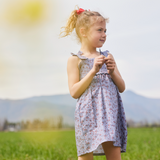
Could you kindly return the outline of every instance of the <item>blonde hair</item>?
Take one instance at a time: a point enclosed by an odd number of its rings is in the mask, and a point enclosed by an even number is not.
[[[99,20],[102,21],[108,22],[109,20],[108,18],[104,18],[101,14],[95,11],[88,11],[86,10],[79,14],[77,14],[77,10],[76,9],[72,11],[70,17],[68,19],[66,26],[62,27],[61,30],[64,29],[64,30],[60,32],[60,37],[65,37],[71,34],[75,28],[75,30],[77,35],[80,41],[81,41],[80,30],[81,27],[83,27],[87,30],[96,22]],[[94,18],[94,21],[90,19],[93,18]],[[78,9],[80,8],[77,5]]]

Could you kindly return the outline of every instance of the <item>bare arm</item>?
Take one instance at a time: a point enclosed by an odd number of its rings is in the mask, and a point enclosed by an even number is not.
[[[81,95],[87,88],[90,84],[92,80],[96,73],[97,72],[98,72],[104,62],[104,58],[103,56],[99,56],[99,58],[96,58],[95,62],[94,60],[94,65],[93,67],[83,79],[79,80],[79,70],[78,66],[79,58],[75,56],[71,56],[68,60],[67,66],[68,82],[69,90],[72,97],[76,99],[80,97]],[[96,67],[97,65],[98,69]]]
[[[116,64],[114,72],[111,74],[111,77],[114,82],[118,88],[119,92],[122,93],[125,89],[125,83],[120,74],[118,70],[117,66]]]
[[[115,61],[112,55],[110,54],[105,58],[106,62],[107,68],[109,72],[109,75],[110,73],[112,79],[118,88],[119,92],[122,93],[125,89],[125,84],[124,80],[123,80],[121,75],[118,69]]]

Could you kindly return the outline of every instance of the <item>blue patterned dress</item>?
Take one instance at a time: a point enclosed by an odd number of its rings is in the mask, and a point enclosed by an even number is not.
[[[113,141],[113,145],[121,147],[121,152],[126,152],[127,136],[127,126],[126,121],[125,114],[121,98],[117,87],[114,83],[107,71],[106,63],[105,65],[104,63],[99,72],[97,72],[92,81],[83,94],[78,98],[75,111],[75,131],[77,151],[78,156],[88,153],[93,152],[93,155],[105,155],[101,143],[108,141]],[[92,69],[94,62],[94,58],[88,58],[81,55],[83,53],[80,51],[76,54],[70,53],[74,56],[78,56],[81,60],[78,67],[80,72],[80,80]],[[100,52],[102,55],[107,56],[109,51]]]

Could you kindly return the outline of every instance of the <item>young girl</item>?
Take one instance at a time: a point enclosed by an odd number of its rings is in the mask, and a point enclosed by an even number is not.
[[[72,55],[68,60],[67,68],[68,78],[68,82],[70,93],[72,97],[78,99],[77,102],[75,112],[75,131],[78,160],[93,160],[93,155],[106,155],[107,160],[121,160],[121,152],[126,152],[127,132],[126,122],[124,110],[121,98],[119,92],[123,92],[125,89],[125,84],[119,72],[115,61],[112,55],[108,50],[103,52],[99,52],[95,49],[102,47],[105,42],[106,38],[106,23],[109,19],[106,19],[101,15],[97,12],[84,10],[81,8],[72,12],[65,27],[64,26],[63,36],[67,36],[75,29],[77,35],[81,43],[81,47],[79,52],[77,54],[71,53]]]

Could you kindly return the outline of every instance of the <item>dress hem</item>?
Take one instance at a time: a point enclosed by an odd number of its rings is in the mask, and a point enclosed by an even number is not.
[[[114,142],[117,142],[114,140],[103,140],[105,141],[101,141],[95,148],[90,151],[88,151],[77,156],[81,156],[84,155],[88,153],[90,153],[94,151],[98,148],[99,145],[102,145],[102,143],[110,141],[112,141],[114,146],[116,147],[120,147],[121,148],[121,146],[114,145]],[[100,156],[105,155],[105,153],[93,153],[93,156]],[[122,153],[127,151],[124,149],[120,151],[122,152],[120,153]]]

